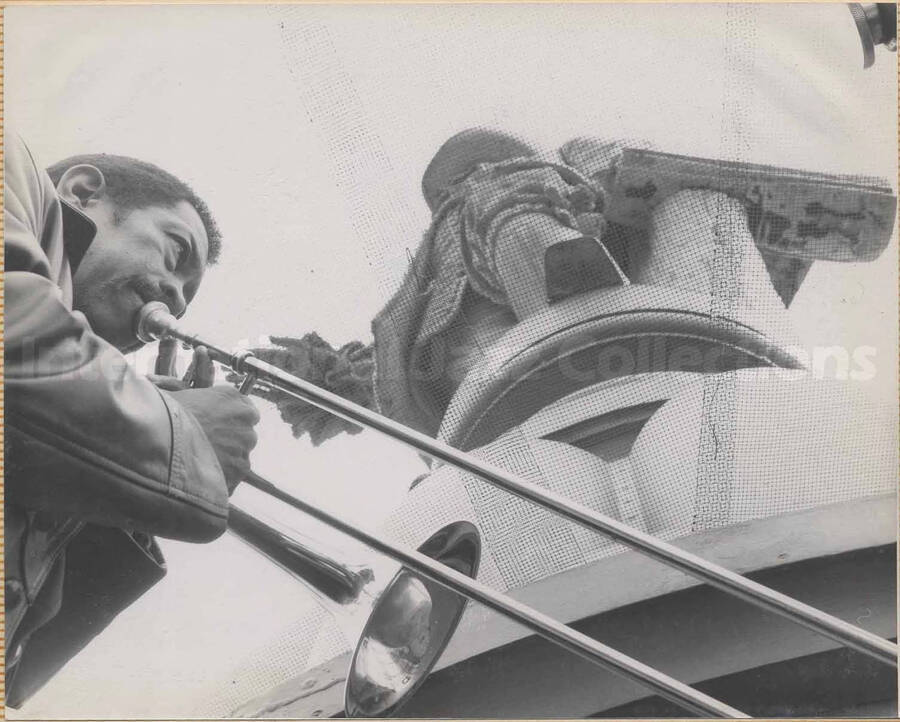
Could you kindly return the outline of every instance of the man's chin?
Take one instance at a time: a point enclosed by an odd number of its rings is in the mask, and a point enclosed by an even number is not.
[[[127,354],[135,352],[145,345],[131,333],[105,334],[101,332],[97,332],[99,336],[112,345],[123,354]]]
[[[93,322],[89,316],[88,320],[95,334],[119,350],[123,354],[131,353],[141,348],[144,344],[132,333],[131,329],[123,329],[112,325],[108,325],[98,322]]]
[[[83,310],[94,333],[107,342],[115,347],[122,353],[131,353],[139,349],[144,345],[134,334],[131,324],[132,317],[137,313],[129,310],[133,307],[137,309],[141,308],[129,298],[127,303],[120,302],[118,309],[130,309],[122,313],[109,313],[109,308],[103,309],[104,313],[90,313],[90,308]]]

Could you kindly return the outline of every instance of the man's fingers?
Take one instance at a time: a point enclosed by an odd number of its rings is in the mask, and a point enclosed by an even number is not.
[[[159,376],[174,376],[178,347],[178,341],[171,338],[164,338],[159,341],[158,348],[158,354],[155,364],[154,373]]]
[[[223,397],[231,402],[239,404],[239,410],[234,411],[235,417],[241,420],[248,421],[253,425],[257,424],[260,419],[260,413],[256,406],[250,398],[242,394],[233,387],[229,386],[217,386],[215,388]]]
[[[207,388],[213,385],[215,378],[215,367],[205,346],[198,346],[194,351],[192,361],[184,378],[185,381],[195,388]]]
[[[246,408],[247,406],[247,417],[250,421],[252,425],[256,425],[260,420],[260,415],[259,411],[253,402],[243,396],[241,397],[247,401]]]
[[[215,376],[216,370],[213,362],[206,347],[201,346],[197,350],[195,357],[195,362],[197,365],[195,381],[195,386],[198,382],[203,387],[212,386],[215,380]]]

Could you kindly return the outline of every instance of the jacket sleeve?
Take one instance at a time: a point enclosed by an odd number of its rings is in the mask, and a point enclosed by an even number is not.
[[[53,269],[60,267],[61,242],[60,205],[48,176],[37,168],[21,140],[7,135],[5,166],[5,356],[6,498],[25,507],[69,514],[94,523],[189,541],[208,541],[223,533],[227,522],[227,491],[220,466],[205,435],[193,417],[133,370],[120,352],[94,334],[82,313],[72,311]],[[54,244],[45,234],[59,228],[60,237]]]

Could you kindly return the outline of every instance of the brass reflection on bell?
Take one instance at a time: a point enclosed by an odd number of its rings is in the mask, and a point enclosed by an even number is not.
[[[397,711],[425,679],[439,658],[454,632],[467,602],[466,598],[397,564],[392,564],[392,573],[382,574],[368,565],[347,563],[334,552],[324,553],[321,541],[314,542],[274,521],[264,521],[232,505],[229,517],[229,530],[253,548],[300,580],[332,615],[351,644],[355,644],[345,687],[345,714],[352,717],[388,716]],[[470,577],[476,577],[482,545],[477,529],[469,522],[461,521],[447,525],[431,536],[418,551]]]

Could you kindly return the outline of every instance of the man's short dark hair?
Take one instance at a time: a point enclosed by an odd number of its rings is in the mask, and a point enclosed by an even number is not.
[[[104,176],[109,197],[116,207],[116,221],[120,221],[130,211],[154,206],[171,207],[185,200],[196,210],[202,221],[208,237],[208,264],[214,264],[218,259],[221,248],[221,237],[218,227],[207,206],[187,184],[155,165],[129,157],[107,154],[85,154],[70,157],[56,163],[46,170],[56,186],[65,172],[76,165],[87,164],[98,168]]]

